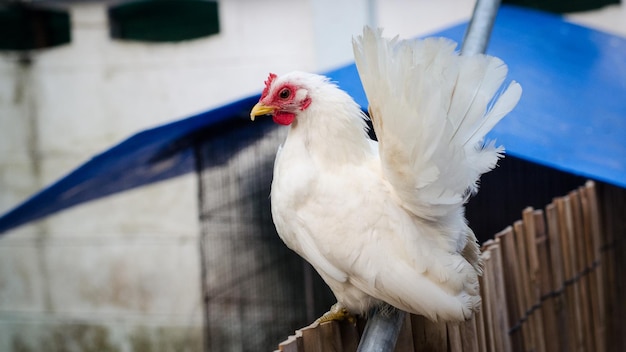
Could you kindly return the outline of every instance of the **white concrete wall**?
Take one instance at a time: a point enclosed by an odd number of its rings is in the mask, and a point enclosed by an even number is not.
[[[269,71],[314,70],[314,47],[309,45],[313,36],[309,2],[277,0],[273,1],[221,1],[220,6],[221,31],[217,36],[172,44],[149,44],[114,41],[109,38],[104,4],[96,2],[71,4],[72,40],[70,45],[34,52],[29,65],[20,65],[16,55],[0,54],[0,212],[4,212],[38,190],[61,177],[95,154],[108,148],[136,132],[208,109],[259,91]],[[129,351],[139,346],[178,346],[174,350],[199,350],[202,345],[202,312],[198,250],[197,190],[195,174],[190,174],[169,181],[120,194],[74,208],[9,233],[0,239],[0,351],[23,350],[38,351],[53,342],[62,347],[79,344],[79,351],[93,346],[102,351],[116,346]]]
[[[624,6],[624,1],[622,0],[620,4],[614,4],[595,10],[577,13],[568,14],[566,17],[567,20],[577,24],[589,27],[616,35],[626,37],[626,6]]]
[[[137,132],[258,92],[269,71],[282,73],[294,70],[324,71],[352,60],[351,38],[366,22],[385,28],[385,34],[405,37],[426,34],[468,18],[474,5],[472,0],[413,1],[405,0],[352,0],[344,2],[325,0],[220,0],[221,33],[211,37],[173,44],[147,44],[110,41],[102,2],[71,3],[73,33],[71,45],[33,52],[30,64],[20,64],[17,55],[0,54],[0,214],[73,169],[93,155]],[[13,231],[0,238],[0,351],[35,351],[50,343],[77,343],[86,348],[99,342],[99,350],[131,350],[143,347],[170,346],[172,350],[198,350],[201,345],[202,304],[200,299],[196,178],[192,174],[86,204]],[[617,22],[625,23],[622,10]]]

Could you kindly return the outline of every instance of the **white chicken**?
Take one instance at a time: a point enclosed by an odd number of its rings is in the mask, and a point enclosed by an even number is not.
[[[288,135],[276,157],[271,195],[272,216],[278,233],[287,246],[311,263],[336,295],[338,311],[361,314],[384,302],[402,310],[435,320],[458,321],[470,318],[480,303],[478,276],[482,273],[477,241],[464,216],[464,205],[470,194],[476,192],[479,176],[495,166],[504,149],[484,141],[485,136],[497,122],[513,109],[521,96],[521,87],[515,81],[503,88],[508,69],[500,59],[484,55],[459,56],[452,41],[441,38],[418,40],[384,39],[381,32],[366,28],[363,34],[353,41],[356,63],[369,103],[370,114],[378,142],[369,139],[366,130],[366,116],[352,98],[325,77],[309,73],[293,72],[280,77],[270,74],[259,102],[251,112],[251,118],[262,115],[272,115],[275,122],[290,126]]]

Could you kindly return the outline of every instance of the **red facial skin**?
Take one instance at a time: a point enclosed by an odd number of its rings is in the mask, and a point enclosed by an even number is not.
[[[271,72],[265,83],[266,86],[262,94],[260,101],[265,105],[276,108],[273,117],[273,122],[283,125],[290,125],[295,119],[297,110],[304,111],[310,105],[311,101],[309,97],[299,101],[295,100],[298,87],[292,84],[287,83],[274,90],[274,94],[272,96],[268,96],[270,89],[272,83],[277,76]]]

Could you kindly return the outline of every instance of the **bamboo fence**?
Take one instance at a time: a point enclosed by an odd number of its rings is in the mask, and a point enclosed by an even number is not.
[[[626,351],[626,330],[622,322],[626,317],[626,304],[622,301],[626,290],[626,247],[624,239],[626,235],[626,190],[608,185],[589,181],[582,187],[554,200],[543,210],[528,208],[522,211],[522,219],[505,229],[483,245],[482,252],[485,268],[481,281],[482,308],[472,319],[463,323],[436,323],[415,315],[407,315],[396,345],[396,352],[420,351]],[[356,351],[365,322],[359,319],[356,324],[345,322],[331,322],[311,325],[297,331],[278,347],[278,351],[289,352]]]

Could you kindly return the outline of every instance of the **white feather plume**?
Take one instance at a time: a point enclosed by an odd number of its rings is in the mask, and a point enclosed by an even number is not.
[[[501,87],[507,73],[507,67],[500,59],[484,55],[460,56],[455,52],[456,43],[442,38],[430,38],[423,40],[387,40],[382,37],[381,32],[366,28],[363,35],[353,42],[357,67],[370,104],[374,128],[379,140],[380,154],[385,174],[408,209],[418,216],[433,220],[445,215],[465,201],[467,192],[476,192],[478,176],[494,167],[503,150],[489,143],[484,144],[484,137],[517,103],[521,94],[521,87],[513,81],[499,96],[489,111],[488,106]]]

